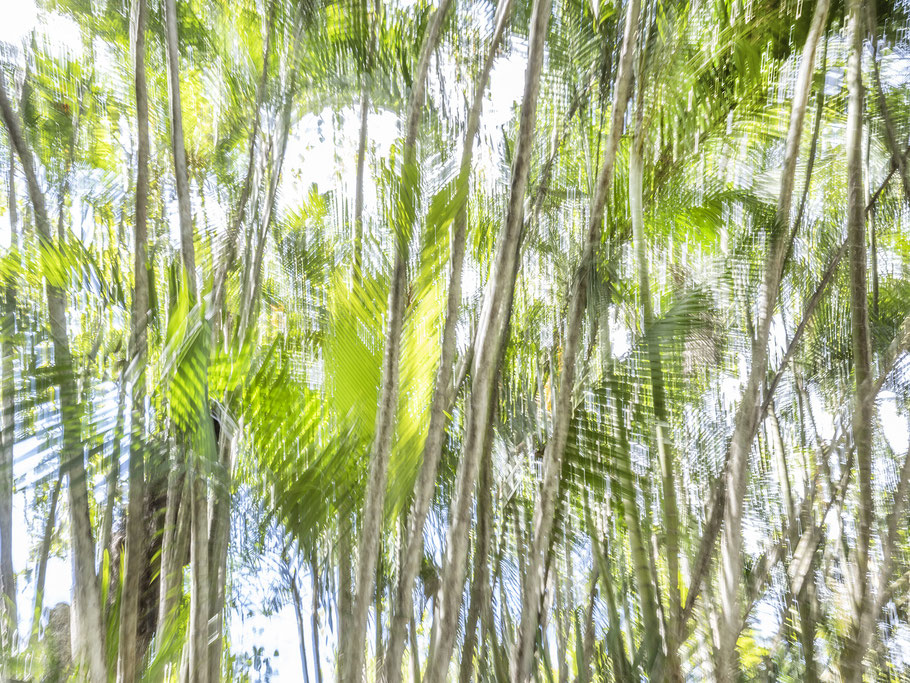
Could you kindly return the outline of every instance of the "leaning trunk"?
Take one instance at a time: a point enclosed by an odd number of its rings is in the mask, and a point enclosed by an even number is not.
[[[134,0],[132,10],[134,29],[134,70],[138,133],[136,195],[134,236],[134,286],[132,308],[132,337],[130,343],[130,360],[132,388],[132,401],[126,546],[126,554],[120,612],[118,680],[127,683],[136,680],[138,652],[137,637],[140,579],[145,569],[146,548],[144,511],[145,485],[144,463],[145,387],[145,365],[147,361],[147,320],[149,304],[149,288],[147,264],[147,239],[149,172],[149,116],[145,64],[147,9],[146,0]]]
[[[645,134],[643,127],[643,91],[639,91],[635,135],[630,153],[629,170],[629,200],[644,330],[655,424],[654,438],[661,472],[663,514],[664,518],[664,546],[667,569],[667,626],[666,648],[668,679],[681,680],[677,641],[680,616],[680,604],[678,548],[678,518],[673,457],[659,340],[655,336],[646,240],[643,221],[643,184],[644,166],[643,153]]]
[[[509,202],[490,280],[487,286],[476,337],[472,373],[472,385],[462,457],[458,467],[439,594],[435,610],[425,680],[429,683],[439,683],[446,678],[457,629],[466,570],[467,546],[474,486],[493,411],[493,395],[507,333],[518,269],[525,194],[528,181],[545,42],[551,7],[551,0],[535,0],[532,12],[525,85],[514,157]]]
[[[404,555],[394,603],[389,644],[385,664],[385,675],[388,683],[398,683],[401,676],[401,663],[408,623],[413,614],[413,589],[423,551],[423,531],[434,491],[438,466],[442,451],[444,433],[455,390],[453,386],[453,369],[456,353],[456,329],[462,294],[462,275],[465,253],[466,229],[466,207],[463,202],[459,207],[455,218],[451,248],[451,268],[440,359],[430,413],[430,419],[417,486],[410,514]],[[479,127],[483,98],[498,45],[507,24],[512,0],[503,0],[497,9],[496,25],[482,70],[475,85],[474,99],[469,115],[456,192],[466,194],[470,174],[474,143]]]
[[[2,405],[0,409],[0,602],[0,644],[8,652],[15,652],[14,636],[17,630],[16,583],[12,555],[12,511],[14,488],[13,466],[13,447],[15,436],[15,406],[14,395],[15,387],[13,361],[13,340],[16,324],[16,286],[11,282],[6,287],[2,328],[2,388]],[[9,219],[11,239],[11,249],[14,254],[17,247],[17,212],[15,188],[15,164],[11,150],[9,180]]]
[[[611,185],[616,155],[623,127],[623,122],[631,88],[633,57],[637,38],[640,0],[631,0],[627,6],[619,65],[617,72],[610,134],[607,140],[603,163],[592,198],[587,232],[580,260],[571,286],[565,344],[562,357],[562,369],[554,408],[553,429],[544,452],[543,475],[539,497],[535,507],[532,542],[528,570],[524,578],[521,624],[516,645],[513,678],[521,683],[530,677],[539,619],[538,611],[543,584],[543,569],[556,511],[561,470],[573,407],[574,380],[587,299],[588,280],[600,241],[600,232],[607,195]]]
[[[721,604],[723,612],[718,651],[723,679],[733,681],[738,671],[736,644],[742,623],[742,609],[739,591],[743,569],[742,546],[742,519],[748,475],[748,462],[760,415],[760,395],[766,376],[772,314],[779,293],[784,263],[789,246],[790,213],[799,147],[815,63],[816,49],[825,29],[829,0],[818,0],[805,45],[792,103],[775,222],[771,233],[752,349],[751,367],[746,386],[735,417],[734,430],[729,449],[729,464],[726,473],[724,524],[721,547]]]
[[[84,665],[89,678],[98,682],[106,680],[105,635],[102,625],[100,590],[94,564],[94,542],[91,525],[81,429],[81,415],[66,323],[66,299],[63,291],[47,282],[46,293],[57,380],[63,431],[63,447],[61,453],[61,467],[68,475],[68,492],[72,546],[74,591],[73,596],[77,640],[76,657]],[[5,125],[24,171],[33,208],[39,239],[43,247],[54,253],[58,247],[53,241],[44,196],[39,184],[31,150],[27,145],[18,115],[12,108],[6,92],[5,80],[0,80],[0,108]]]
[[[870,333],[868,316],[862,151],[863,100],[862,69],[863,34],[862,27],[863,2],[852,0],[847,5],[847,27],[850,38],[847,69],[848,111],[846,134],[848,209],[847,214],[851,300],[851,316],[854,378],[856,390],[852,427],[858,486],[858,513],[852,601],[853,619],[848,640],[842,656],[841,669],[845,683],[861,682],[863,675],[863,660],[871,634],[869,628],[863,628],[864,613],[870,600],[868,581],[869,555],[872,526],[874,519],[874,502],[872,486],[872,435],[873,401],[869,400],[871,367]]]
[[[398,404],[400,351],[407,292],[407,266],[410,235],[415,218],[416,196],[419,186],[416,167],[416,146],[418,129],[422,115],[430,58],[440,39],[443,22],[452,0],[442,0],[431,21],[424,37],[408,106],[405,138],[402,157],[400,209],[397,217],[396,254],[388,302],[388,321],[387,340],[381,374],[373,445],[371,450],[369,472],[362,516],[362,529],[350,634],[342,646],[346,668],[342,678],[349,683],[359,682],[363,674],[366,627],[371,599],[373,595],[381,532],[389,461],[394,437]]]
[[[43,609],[44,590],[50,549],[56,525],[56,513],[62,482],[62,473],[59,473],[50,497],[48,514],[46,520],[41,545],[39,550],[36,571],[36,583],[31,631],[29,641],[29,648],[34,647],[37,643],[41,616]]]

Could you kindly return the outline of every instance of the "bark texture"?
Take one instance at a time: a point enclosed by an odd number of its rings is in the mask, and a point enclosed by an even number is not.
[[[493,396],[511,311],[519,259],[525,195],[529,176],[545,42],[551,7],[551,0],[535,0],[532,10],[527,69],[512,170],[512,178],[505,225],[500,236],[491,277],[486,290],[476,337],[472,373],[472,385],[462,460],[459,465],[444,558],[442,579],[436,605],[425,677],[426,683],[438,683],[446,679],[458,624],[466,570],[468,534],[471,523],[471,505],[476,478],[493,411]]]
[[[533,532],[528,571],[524,578],[521,621],[513,663],[513,679],[524,683],[530,676],[539,619],[538,613],[543,583],[543,571],[556,511],[561,470],[574,402],[573,397],[577,358],[581,344],[582,329],[587,301],[587,290],[597,248],[600,244],[601,225],[607,194],[611,186],[616,155],[623,128],[623,122],[631,88],[632,66],[637,36],[641,0],[631,0],[626,7],[623,39],[614,93],[610,132],[604,152],[604,159],[592,198],[587,229],[580,259],[570,289],[566,334],[558,391],[554,408],[553,428],[544,453],[543,478],[534,514]]]
[[[147,264],[147,234],[149,178],[149,119],[145,61],[147,12],[146,0],[133,0],[132,9],[134,60],[134,80],[137,110],[137,127],[138,131],[134,241],[134,283],[132,309],[132,337],[130,341],[130,359],[132,387],[132,404],[125,569],[121,596],[118,669],[118,682],[129,683],[137,679],[137,634],[140,582],[146,563],[144,443],[145,411],[145,368],[147,360],[147,322],[149,303],[149,286]]]
[[[77,628],[76,659],[84,665],[87,676],[94,682],[104,682],[107,676],[103,645],[106,639],[102,625],[100,591],[94,564],[94,542],[90,518],[88,493],[81,430],[81,415],[66,323],[66,299],[62,290],[48,282],[46,286],[47,306],[54,352],[56,380],[60,391],[60,409],[63,426],[63,446],[60,456],[62,469],[67,475],[73,566],[73,606]],[[26,141],[18,114],[13,109],[8,97],[5,78],[0,75],[0,112],[25,175],[41,248],[53,257],[60,257],[51,232],[44,195],[38,180],[32,152]]]
[[[739,588],[742,581],[743,564],[742,551],[742,517],[748,478],[748,466],[752,445],[759,423],[762,385],[766,377],[772,315],[779,293],[785,259],[789,249],[790,217],[796,167],[818,44],[825,30],[829,0],[819,0],[816,4],[805,46],[792,101],[775,223],[771,232],[753,341],[750,373],[736,414],[730,446],[725,488],[724,524],[721,547],[721,574],[720,599],[723,613],[719,641],[718,654],[723,680],[734,680],[738,666],[736,644],[742,622],[742,606]]]
[[[444,20],[452,0],[442,0],[432,18],[424,36],[408,105],[402,160],[400,211],[397,222],[396,253],[389,296],[387,339],[381,374],[374,437],[370,457],[370,464],[362,516],[362,531],[349,640],[342,646],[346,668],[342,678],[349,683],[359,683],[363,673],[366,630],[369,608],[374,589],[381,534],[389,463],[396,424],[399,387],[400,347],[406,306],[408,243],[413,222],[418,186],[415,163],[417,135],[423,111],[427,77],[431,56],[439,41]]]
[[[449,412],[456,390],[452,382],[456,351],[456,330],[461,302],[467,215],[463,197],[455,197],[460,204],[455,217],[451,246],[451,268],[439,364],[430,412],[430,422],[423,450],[421,466],[408,524],[405,549],[394,602],[389,644],[385,664],[385,676],[388,683],[398,683],[401,676],[401,664],[408,624],[413,617],[413,588],[423,554],[423,530],[432,500]],[[468,121],[456,191],[466,193],[471,170],[474,144],[479,128],[483,100],[496,52],[509,18],[512,0],[503,0],[497,8],[496,24],[482,69],[477,79]]]
[[[868,601],[874,600],[870,594],[868,576],[871,535],[874,518],[874,502],[872,486],[872,423],[874,404],[870,399],[871,355],[867,292],[867,278],[862,147],[862,135],[864,100],[862,79],[863,21],[863,3],[857,0],[847,2],[848,59],[846,76],[848,93],[848,105],[846,134],[848,259],[850,275],[853,366],[856,391],[852,427],[858,489],[858,513],[855,551],[850,558],[854,569],[852,603],[853,621],[841,661],[842,676],[845,683],[862,682],[864,668],[863,661],[869,643],[870,633],[863,623]]]

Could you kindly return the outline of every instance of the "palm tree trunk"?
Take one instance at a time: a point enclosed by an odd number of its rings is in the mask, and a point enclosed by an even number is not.
[[[669,679],[681,680],[678,646],[679,623],[681,614],[679,577],[678,513],[676,499],[674,456],[671,440],[659,340],[652,334],[654,319],[650,287],[650,278],[647,257],[647,245],[643,222],[643,152],[645,137],[643,126],[644,92],[639,89],[635,135],[630,152],[629,171],[629,201],[639,283],[640,298],[643,315],[643,326],[646,339],[655,426],[655,441],[661,472],[665,557],[667,565],[667,624],[666,651]]]
[[[338,588],[337,592],[338,614],[338,625],[339,633],[350,633],[349,629],[353,620],[352,555],[352,537],[354,525],[352,521],[352,512],[342,509],[338,514]],[[337,666],[339,673],[345,673],[347,664],[346,659],[350,648],[342,639],[338,645]]]
[[[189,488],[191,509],[190,561],[191,569],[190,619],[188,629],[190,680],[194,683],[204,683],[208,680],[209,630],[210,610],[208,512],[208,502],[207,487],[205,480],[197,469]]]
[[[182,520],[187,517],[190,505],[189,498],[185,493],[186,486],[185,453],[182,447],[178,445],[171,448],[174,456],[170,463],[167,482],[165,516],[162,534],[159,587],[159,612],[157,622],[157,636],[159,644],[163,644],[171,625],[182,589],[183,579],[183,544],[181,540]]]
[[[173,158],[177,193],[181,248],[185,280],[189,300],[194,303],[198,297],[194,240],[189,190],[188,171],[185,148],[179,76],[179,50],[176,0],[165,0],[165,39],[169,101],[170,134],[171,152]],[[181,582],[181,569],[178,524],[181,516],[192,515],[194,504],[192,492],[189,496],[182,495],[184,478],[179,471],[188,461],[184,444],[179,444],[168,475],[164,535],[162,540],[161,561],[161,583],[158,630],[161,637],[165,634],[176,606]],[[185,470],[186,477],[193,477],[192,467]]]
[[[81,416],[66,324],[66,302],[64,294],[59,288],[48,283],[46,287],[51,336],[54,350],[55,370],[60,391],[60,408],[63,430],[63,447],[61,453],[61,468],[67,471],[73,559],[74,596],[73,603],[78,644],[75,657],[86,667],[85,671],[92,681],[103,682],[107,677],[104,656],[105,633],[102,627],[100,590],[94,564],[94,542],[90,519],[88,493],[81,432]],[[31,150],[27,144],[18,115],[13,109],[7,96],[5,80],[0,76],[0,112],[25,174],[40,242],[53,253],[56,249],[50,228],[44,195],[39,184]]]
[[[363,257],[363,233],[364,175],[368,134],[369,100],[369,91],[365,83],[361,88],[360,126],[357,156],[353,223],[354,227],[353,244],[353,252],[354,274],[358,281],[362,281]]]
[[[198,460],[199,454],[193,454],[187,458],[187,476],[192,479],[187,489],[189,495],[185,501],[191,521],[191,562],[192,580],[188,642],[188,668],[194,681],[206,682],[208,675],[207,657],[208,651],[208,622],[209,618],[207,494],[203,471]],[[176,0],[165,0],[166,49],[168,74],[172,153],[174,160],[182,251],[187,289],[191,302],[195,302],[198,296],[195,268],[195,256],[187,164],[184,140],[179,79],[179,57]],[[206,406],[200,406],[200,414],[204,415]],[[169,493],[168,500],[177,499]]]
[[[553,430],[544,453],[543,478],[534,516],[534,533],[529,560],[529,568],[524,580],[521,624],[514,659],[514,679],[522,683],[529,679],[538,625],[538,608],[542,587],[542,569],[555,517],[562,464],[574,402],[573,398],[576,364],[587,300],[588,278],[600,240],[600,231],[607,193],[611,185],[616,154],[622,132],[623,122],[631,88],[632,68],[638,29],[640,0],[632,0],[627,4],[623,40],[617,72],[610,132],[588,219],[588,228],[580,261],[572,282],[560,381],[554,409]]]
[[[29,648],[37,646],[41,615],[43,608],[43,602],[45,582],[50,549],[56,525],[56,513],[62,482],[62,472],[59,472],[50,497],[48,513],[45,524],[41,545],[39,549],[36,570],[36,583],[31,631],[29,641]]]
[[[469,607],[466,621],[465,634],[461,657],[459,680],[463,683],[468,683],[474,679],[474,652],[477,645],[477,627],[486,593],[489,550],[491,542],[493,505],[492,496],[492,455],[493,429],[487,432],[487,443],[484,450],[476,493],[477,503],[477,521],[475,533],[475,545]]]
[[[147,264],[147,239],[149,172],[149,134],[148,97],[145,67],[147,8],[145,0],[133,0],[132,19],[134,30],[134,70],[138,132],[136,197],[134,239],[134,287],[132,307],[132,337],[130,345],[130,363],[132,370],[132,403],[126,547],[126,554],[120,612],[118,679],[121,683],[130,683],[137,679],[137,631],[140,584],[146,559],[144,445],[145,409],[145,365],[147,361],[147,320],[149,304],[149,286]]]
[[[719,642],[719,656],[724,680],[734,681],[738,667],[736,645],[741,625],[742,609],[739,590],[743,569],[742,546],[742,517],[748,477],[748,461],[759,420],[761,389],[766,376],[772,314],[778,297],[786,255],[789,250],[790,215],[797,160],[814,68],[817,46],[825,30],[829,1],[818,0],[804,48],[791,108],[777,209],[765,266],[764,279],[753,343],[750,373],[735,419],[733,435],[729,447],[729,464],[726,474],[726,495],[721,552],[722,561],[720,595],[723,614]]]
[[[311,557],[312,589],[311,633],[313,653],[315,679],[316,683],[322,683],[321,661],[319,641],[319,597],[320,593],[319,584],[319,568],[316,559],[315,550]]]
[[[854,449],[857,466],[858,496],[858,513],[855,557],[854,591],[852,596],[853,618],[847,643],[842,654],[841,669],[845,683],[860,682],[863,677],[863,661],[872,629],[865,628],[865,613],[872,601],[868,584],[869,553],[874,513],[874,500],[872,488],[872,424],[874,405],[868,398],[871,387],[871,356],[867,295],[865,227],[862,159],[863,91],[862,81],[863,19],[863,2],[852,0],[847,4],[847,29],[850,37],[847,69],[848,107],[846,134],[847,172],[847,226],[849,249],[854,380],[856,388],[855,407],[852,420]]]
[[[413,613],[413,588],[423,551],[423,531],[435,487],[438,465],[441,455],[447,417],[455,392],[453,385],[453,368],[456,352],[456,329],[461,301],[466,228],[466,207],[463,203],[456,213],[451,248],[451,267],[440,358],[420,472],[410,515],[404,556],[393,606],[393,616],[385,669],[387,683],[398,683],[401,675],[401,662],[408,622]],[[469,116],[456,191],[466,193],[469,180],[475,139],[479,128],[482,105],[494,58],[510,14],[511,0],[503,0],[497,9],[496,27],[487,52],[483,67],[475,85],[474,97]]]
[[[439,41],[444,20],[452,0],[442,0],[434,14],[424,36],[408,105],[402,163],[400,210],[397,218],[396,253],[389,296],[387,340],[381,374],[374,437],[362,517],[362,529],[350,637],[342,646],[347,667],[342,679],[348,683],[359,683],[362,676],[367,617],[374,586],[382,524],[389,461],[396,422],[401,339],[406,305],[408,241],[413,223],[418,185],[416,174],[416,141],[423,110],[430,59]]]
[[[165,26],[167,71],[169,94],[169,109],[171,129],[171,150],[175,170],[180,232],[181,250],[190,300],[195,301],[197,294],[195,254],[189,187],[188,171],[185,148],[179,75],[179,50],[176,0],[165,0]]]
[[[305,624],[302,606],[302,601],[297,584],[296,577],[296,572],[291,572],[290,568],[286,567],[287,575],[292,594],[292,599],[295,610],[295,614],[298,631],[298,639],[301,657],[302,675],[302,679],[304,683],[308,683],[309,679],[308,660],[306,650]]]
[[[97,555],[97,561],[100,565],[103,560],[104,550],[110,552],[114,510],[118,496],[120,467],[121,445],[124,421],[126,396],[126,371],[121,371],[118,392],[118,405],[112,442],[111,458],[108,464],[105,505],[102,518]]]
[[[12,512],[14,489],[14,468],[13,447],[15,439],[15,384],[13,362],[14,336],[16,332],[16,290],[13,282],[6,285],[2,327],[2,388],[2,406],[0,410],[0,603],[0,644],[10,653],[15,651],[14,637],[18,627],[16,603],[17,595],[12,553]],[[15,161],[11,147],[10,154],[9,191],[9,219],[12,250],[17,249],[17,211],[15,185]]]
[[[446,678],[458,623],[466,569],[467,545],[474,486],[492,415],[494,386],[499,374],[499,365],[506,338],[518,268],[525,195],[530,168],[531,152],[547,29],[550,16],[551,0],[535,0],[532,11],[526,75],[505,225],[499,241],[491,278],[488,283],[476,336],[472,373],[472,385],[462,459],[459,463],[437,606],[435,610],[425,680],[429,683],[440,683]]]

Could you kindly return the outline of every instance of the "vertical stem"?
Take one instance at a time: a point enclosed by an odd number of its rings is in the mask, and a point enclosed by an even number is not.
[[[388,470],[397,419],[399,384],[400,352],[407,293],[407,266],[410,234],[415,220],[416,198],[419,187],[416,159],[417,134],[423,112],[430,58],[440,39],[444,20],[452,0],[442,0],[435,12],[424,35],[406,115],[406,130],[402,156],[401,188],[398,200],[399,211],[396,216],[395,256],[388,302],[388,325],[381,373],[373,443],[370,450],[369,471],[362,516],[362,531],[350,636],[342,646],[350,648],[344,655],[346,667],[342,679],[347,683],[359,683],[363,672],[364,648],[369,607],[373,592],[380,545]]]
[[[0,644],[10,653],[15,651],[14,636],[17,632],[16,585],[12,552],[13,539],[12,514],[14,487],[14,469],[13,447],[15,439],[15,423],[14,337],[16,333],[16,290],[14,282],[9,282],[5,288],[3,317],[0,332],[2,339],[2,376],[0,382],[2,393],[2,406],[0,410],[0,603]],[[11,239],[11,249],[14,259],[17,248],[17,210],[15,186],[15,161],[11,145],[10,154],[10,167],[8,184],[9,194],[9,219]],[[0,661],[0,674],[3,665]]]
[[[864,627],[865,613],[874,600],[870,599],[868,581],[869,553],[874,512],[874,502],[872,486],[872,401],[868,400],[870,389],[871,357],[867,294],[866,258],[862,156],[863,94],[862,77],[863,23],[863,3],[858,0],[849,0],[847,7],[847,26],[849,41],[847,70],[848,106],[846,132],[848,208],[847,213],[848,251],[850,274],[853,365],[856,394],[852,422],[854,449],[857,464],[858,506],[854,592],[852,597],[853,619],[848,640],[842,656],[842,674],[846,683],[860,682],[863,676],[863,660],[869,641],[870,629]]]
[[[144,457],[145,423],[145,365],[147,361],[147,320],[149,304],[149,288],[147,264],[147,234],[149,178],[149,114],[145,65],[147,9],[145,0],[133,0],[132,14],[134,49],[134,70],[138,134],[136,195],[134,241],[134,283],[132,317],[132,337],[130,343],[130,361],[132,380],[132,402],[125,570],[120,612],[118,679],[122,683],[130,683],[137,678],[137,631],[140,583],[146,556],[146,541],[144,513],[145,491]]]

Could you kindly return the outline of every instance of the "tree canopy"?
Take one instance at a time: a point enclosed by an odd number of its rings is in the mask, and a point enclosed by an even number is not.
[[[910,7],[907,2],[809,0],[408,0],[102,0],[22,0],[0,44],[0,681],[451,681],[894,681],[910,679]]]

